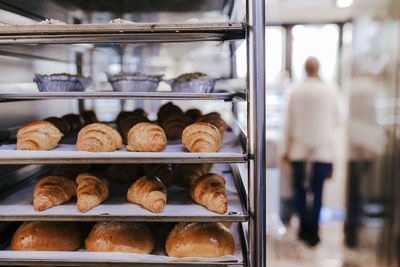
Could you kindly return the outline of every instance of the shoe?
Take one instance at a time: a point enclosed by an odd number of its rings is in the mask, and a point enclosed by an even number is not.
[[[309,236],[309,232],[307,228],[305,227],[301,227],[298,233],[298,238],[303,241],[307,241]]]
[[[306,240],[305,240],[308,246],[313,247],[317,245],[320,241],[320,239],[318,235],[319,234],[311,234],[311,236],[310,234]]]

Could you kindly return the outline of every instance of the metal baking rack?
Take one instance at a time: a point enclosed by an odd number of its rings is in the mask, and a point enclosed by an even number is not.
[[[74,259],[74,252],[63,258],[51,259],[45,256],[30,257],[8,251],[0,251],[0,265],[20,265],[103,266],[176,266],[257,266],[264,267],[266,261],[265,232],[265,89],[264,39],[265,29],[265,1],[247,0],[246,22],[158,24],[139,23],[135,24],[101,25],[54,25],[0,26],[0,45],[33,44],[117,43],[185,42],[206,41],[220,41],[246,39],[248,52],[247,89],[244,99],[247,103],[248,134],[245,140],[245,149],[240,148],[239,153],[205,153],[199,156],[189,152],[171,153],[162,153],[140,160],[145,154],[126,153],[125,157],[114,157],[97,153],[92,156],[83,156],[71,157],[69,152],[61,159],[52,159],[51,152],[43,151],[31,157],[16,155],[14,150],[0,150],[0,164],[69,163],[151,163],[171,163],[208,162],[219,163],[246,162],[248,169],[248,195],[242,183],[236,185],[237,193],[240,197],[243,214],[223,215],[206,214],[207,216],[198,217],[188,214],[177,217],[172,214],[162,218],[167,221],[171,219],[211,221],[222,220],[239,222],[240,247],[243,252],[243,262],[187,262],[179,261],[171,263],[159,262],[136,262],[132,259],[127,261],[117,256],[107,260],[103,257],[98,260],[84,256],[82,260]],[[0,101],[14,101],[22,99],[42,99],[65,98],[83,99],[96,98],[133,99],[180,99],[229,100],[232,95],[214,94],[203,95],[159,92],[145,96],[137,93],[121,93],[85,92],[66,95],[62,93],[52,94],[20,93],[0,94]],[[114,217],[107,215],[95,217],[89,213],[81,214],[79,220],[95,219],[99,220],[124,219],[125,215]],[[22,220],[25,215],[18,212],[17,205],[7,207],[16,211],[15,215],[1,217],[1,221]],[[143,220],[156,221],[160,218],[154,214],[143,216]],[[242,230],[241,221],[248,221],[248,231]],[[53,215],[52,219],[66,219],[67,214],[62,217],[63,208],[59,216]],[[32,191],[24,193],[31,198]],[[37,216],[29,217],[24,218],[35,220]],[[119,203],[115,203],[111,208],[117,208]],[[6,214],[5,209],[1,214]]]
[[[167,100],[213,100],[236,101],[244,101],[246,97],[245,93],[233,92],[198,93],[161,92],[113,92],[111,91],[107,92],[96,91],[94,92],[32,92],[28,93],[24,92],[19,93],[11,92],[0,92],[0,100],[13,100],[17,99],[19,100],[23,99],[27,100],[34,99],[116,99],[120,99]]]
[[[224,23],[190,23],[160,24],[146,23],[124,24],[104,24],[98,25],[94,24],[80,25],[40,25],[18,26],[0,26],[0,44],[65,44],[88,43],[113,43],[117,41],[118,43],[181,42],[208,41],[220,41],[241,39],[245,38],[245,24],[240,22],[226,22]]]
[[[189,222],[200,221],[208,221],[219,222],[223,221],[238,222],[243,222],[247,221],[246,201],[241,194],[240,190],[243,186],[241,179],[235,172],[232,172],[230,165],[225,165],[219,164],[214,166],[211,172],[220,174],[225,178],[226,182],[228,205],[228,211],[224,214],[219,214],[208,210],[202,206],[195,203],[191,198],[188,190],[178,185],[172,185],[168,187],[167,192],[168,194],[167,203],[164,209],[161,213],[153,213],[127,201],[126,196],[127,189],[130,185],[123,185],[110,183],[110,189],[111,193],[109,198],[101,204],[86,213],[81,213],[77,211],[75,200],[40,212],[35,211],[33,207],[33,192],[37,179],[0,200],[0,221],[36,221],[40,220],[45,221],[108,221],[112,220],[119,221],[154,221],[173,222],[184,221]],[[47,176],[42,173],[42,177]]]
[[[245,142],[245,135],[236,125],[232,130],[228,129],[224,136],[222,145],[218,152],[212,153],[194,153],[188,152],[180,142],[170,142],[164,151],[160,152],[131,152],[126,150],[125,145],[121,150],[110,152],[96,152],[76,151],[75,144],[69,142],[68,138],[62,141],[55,149],[47,151],[36,151],[16,150],[16,143],[0,145],[0,164],[87,164],[136,163],[233,163],[246,162],[247,156]]]
[[[235,246],[234,255],[214,260],[203,258],[191,262],[186,259],[172,258],[165,255],[164,249],[157,251],[157,255],[153,254],[146,255],[142,254],[107,252],[87,252],[83,247],[76,251],[58,252],[60,251],[12,251],[9,246],[0,251],[0,265],[17,266],[17,265],[32,266],[110,266],[155,266],[159,267],[182,266],[227,266],[231,267],[246,266],[246,260],[245,239],[243,233],[243,228],[241,223],[235,223],[231,225],[230,230],[234,238]],[[156,238],[157,242],[163,242],[164,240]],[[156,242],[156,248],[163,245]]]

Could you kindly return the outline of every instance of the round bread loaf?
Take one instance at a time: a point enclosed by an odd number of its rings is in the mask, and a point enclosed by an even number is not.
[[[144,224],[133,222],[97,222],[94,226],[88,237],[85,240],[86,250],[92,252],[124,252],[144,254],[148,254],[154,249],[154,238],[150,230]]]
[[[73,251],[79,248],[81,243],[81,235],[80,230],[77,224],[72,222],[47,222],[39,221],[37,222],[25,222],[19,227],[12,238],[11,245],[12,250],[27,251]]]
[[[232,255],[234,251],[234,239],[230,233],[218,223],[187,223],[183,222],[178,224],[177,224],[169,234],[165,245],[167,254],[168,256],[180,258],[185,257],[193,257],[216,258],[226,255]]]

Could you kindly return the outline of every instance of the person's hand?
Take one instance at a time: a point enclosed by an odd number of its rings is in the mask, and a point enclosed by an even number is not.
[[[289,162],[289,157],[287,153],[286,153],[282,156],[281,160],[285,162]]]

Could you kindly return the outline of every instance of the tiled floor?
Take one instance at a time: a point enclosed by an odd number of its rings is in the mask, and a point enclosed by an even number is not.
[[[321,241],[318,246],[311,248],[306,245],[297,239],[297,221],[295,217],[287,228],[287,232],[279,239],[271,237],[267,239],[267,266],[280,267],[343,267],[378,267],[376,252],[376,246],[378,238],[378,231],[375,229],[364,229],[360,235],[360,241],[361,247],[356,249],[349,249],[343,246],[343,223],[338,221],[325,223],[321,225],[320,232]]]

